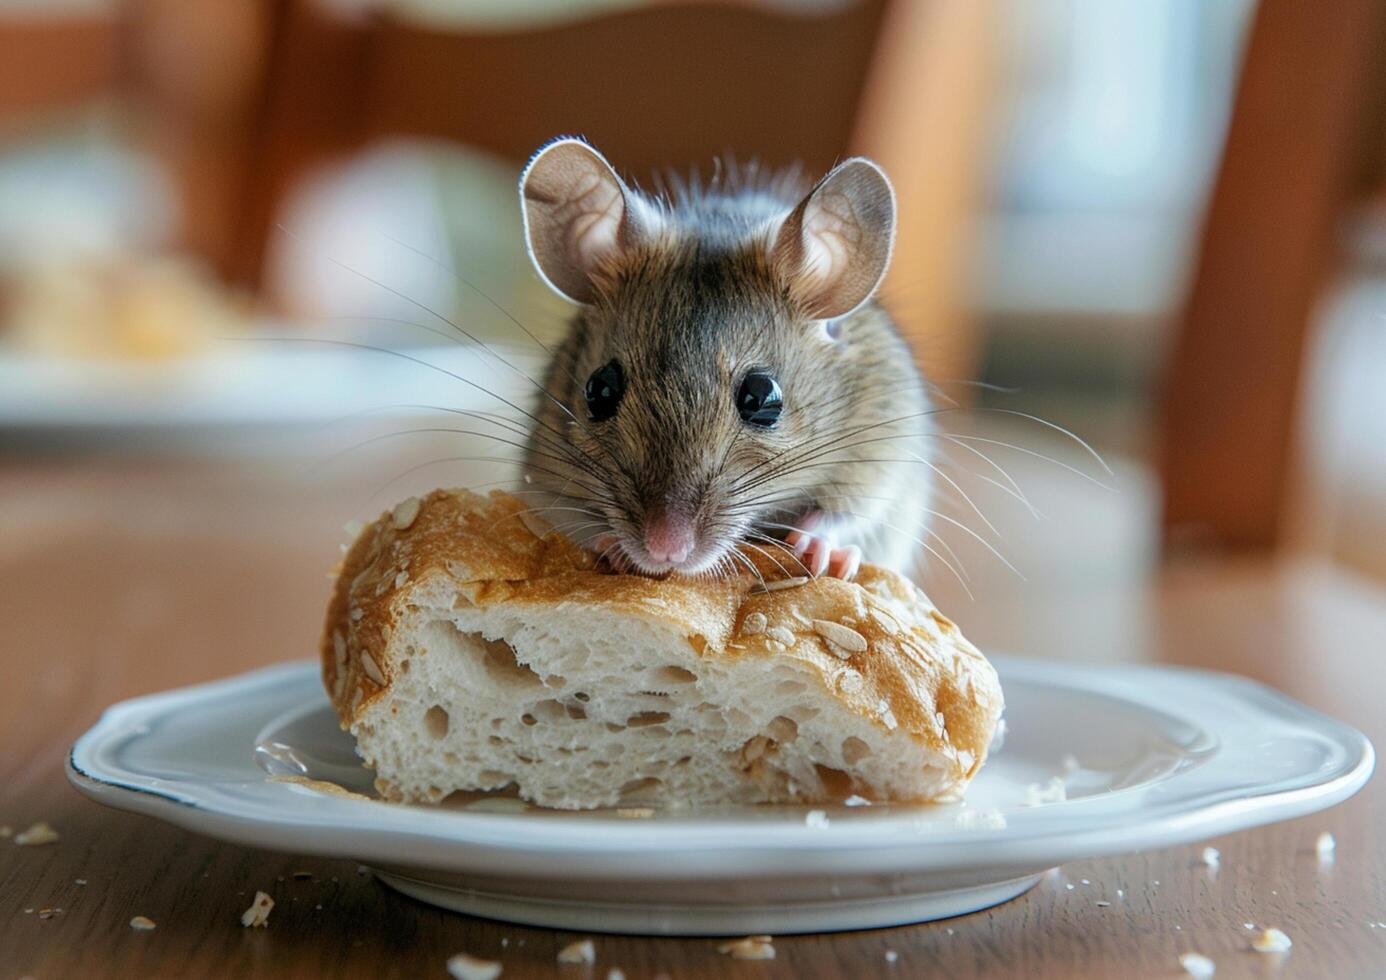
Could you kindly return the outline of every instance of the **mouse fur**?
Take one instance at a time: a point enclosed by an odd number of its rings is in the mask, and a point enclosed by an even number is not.
[[[647,573],[716,574],[735,570],[739,548],[757,549],[789,573],[853,575],[860,559],[908,572],[921,550],[932,485],[927,443],[932,408],[924,380],[894,321],[874,297],[894,240],[894,199],[885,175],[866,160],[847,161],[810,189],[791,175],[727,168],[715,182],[655,196],[625,185],[596,150],[578,139],[552,142],[533,159],[520,183],[527,239],[539,275],[577,307],[546,371],[524,462],[534,512],[622,569]],[[737,413],[738,388],[749,372],[771,375],[783,394],[779,417],[769,426],[749,424]],[[615,362],[623,382],[611,417],[594,419],[586,385],[596,371]]]

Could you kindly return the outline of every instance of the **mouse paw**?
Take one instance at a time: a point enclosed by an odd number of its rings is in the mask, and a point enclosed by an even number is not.
[[[841,546],[834,538],[831,522],[825,521],[822,512],[816,511],[806,515],[798,524],[798,528],[786,536],[786,543],[810,575],[816,577],[826,575],[850,581],[858,572],[862,559],[861,549],[854,545]]]

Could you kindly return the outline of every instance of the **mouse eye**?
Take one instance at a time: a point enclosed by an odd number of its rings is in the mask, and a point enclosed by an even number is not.
[[[619,362],[614,360],[594,371],[587,381],[584,394],[589,413],[594,421],[604,421],[615,415],[624,392],[624,375]]]
[[[736,404],[741,419],[749,424],[765,428],[773,426],[780,416],[782,408],[782,395],[779,385],[773,376],[764,371],[755,371],[748,374],[741,383],[736,396]]]

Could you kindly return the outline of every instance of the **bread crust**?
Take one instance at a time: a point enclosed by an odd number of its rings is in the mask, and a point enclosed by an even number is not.
[[[950,761],[959,787],[982,766],[1004,704],[996,671],[912,582],[890,571],[865,564],[854,582],[824,577],[767,592],[757,576],[711,579],[652,578],[599,571],[589,554],[555,533],[539,536],[522,515],[526,505],[501,491],[482,497],[464,490],[439,490],[405,501],[359,532],[339,568],[321,639],[323,681],[344,729],[350,729],[372,703],[387,693],[401,656],[395,630],[410,607],[444,597],[481,606],[500,603],[550,609],[561,603],[602,604],[614,612],[680,629],[702,658],[790,658],[813,669],[823,693],[886,730],[898,730]],[[786,580],[782,569],[761,565],[761,575],[770,584]]]

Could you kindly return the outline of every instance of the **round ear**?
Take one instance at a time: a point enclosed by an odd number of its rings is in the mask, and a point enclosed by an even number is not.
[[[846,160],[823,178],[783,221],[771,250],[772,260],[790,276],[797,292],[823,320],[847,315],[871,298],[886,273],[894,242],[896,209],[894,191],[887,176],[876,164],[862,157]]]
[[[574,303],[586,303],[592,300],[592,273],[602,259],[634,240],[640,220],[633,211],[640,205],[602,155],[586,141],[566,136],[548,143],[534,155],[520,177],[520,195],[527,249],[537,272],[553,290]]]

